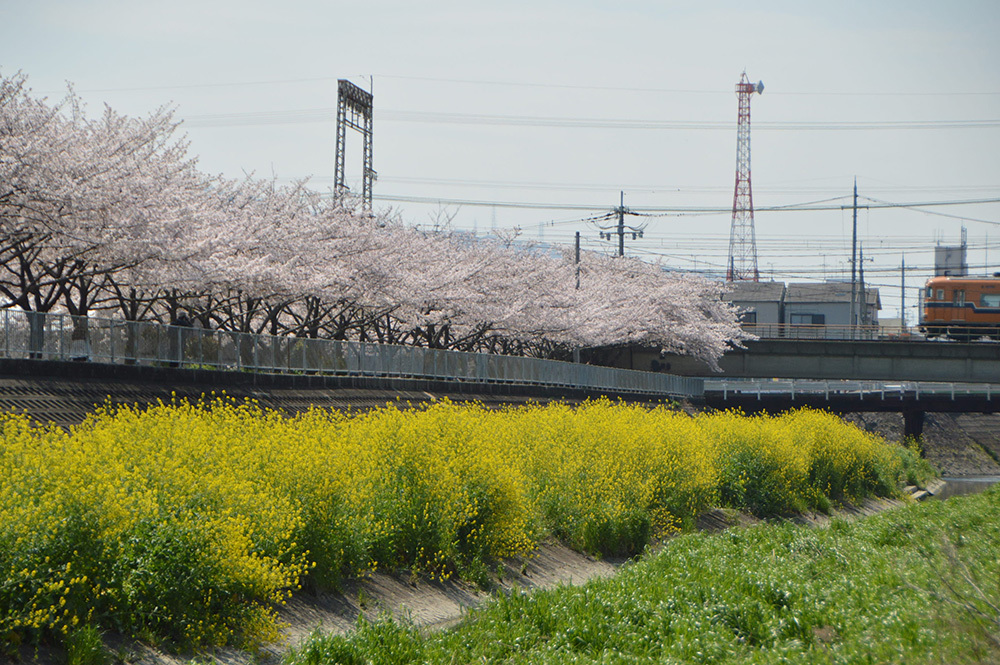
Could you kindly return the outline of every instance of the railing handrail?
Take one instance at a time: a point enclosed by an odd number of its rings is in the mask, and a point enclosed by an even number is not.
[[[819,340],[870,341],[901,341],[906,342],[927,338],[918,326],[887,325],[881,323],[852,325],[846,324],[816,324],[771,322],[749,323],[740,324],[743,330],[762,339]],[[1000,326],[980,326],[969,328],[967,333],[970,337],[996,335],[1000,334]]]
[[[60,313],[42,313],[4,308],[0,323],[3,329],[0,357],[145,365],[155,364],[183,368],[202,368],[269,373],[303,372],[312,374],[429,379],[484,383],[545,386],[676,397],[699,397],[703,391],[703,379],[543,359],[435,349],[421,347],[247,333],[99,317],[78,317]]]
[[[830,394],[840,394],[877,395],[881,398],[892,395],[922,397],[945,395],[953,399],[957,396],[969,396],[984,397],[989,401],[1000,396],[1000,383],[903,381],[794,379],[726,378],[705,379],[704,392],[724,393],[724,400],[731,394],[749,394],[759,396],[763,394],[782,394],[791,396],[823,393],[828,399]]]

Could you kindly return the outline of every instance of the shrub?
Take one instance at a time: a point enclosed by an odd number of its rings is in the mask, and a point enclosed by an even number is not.
[[[277,636],[274,608],[303,582],[317,589],[378,568],[424,572],[444,579],[457,571],[478,580],[495,560],[529,553],[548,534],[595,554],[634,555],[652,540],[677,531],[718,501],[764,516],[824,504],[829,499],[893,491],[903,477],[922,469],[912,452],[897,448],[821,412],[801,411],[778,417],[746,417],[734,412],[692,418],[663,407],[650,408],[598,400],[575,407],[559,404],[490,410],[481,405],[444,402],[418,408],[388,408],[352,415],[314,410],[290,418],[222,397],[195,404],[162,404],[146,409],[106,407],[70,431],[32,425],[25,417],[0,416],[0,632],[9,642],[63,637],[85,625],[183,645],[238,643],[250,646]]]

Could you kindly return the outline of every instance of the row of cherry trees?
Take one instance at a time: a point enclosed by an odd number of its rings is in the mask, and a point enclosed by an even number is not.
[[[721,284],[668,273],[649,263],[585,252],[577,266],[572,256],[523,245],[511,237],[483,239],[456,232],[426,232],[404,225],[392,213],[360,213],[345,202],[321,197],[303,182],[285,186],[251,177],[236,181],[201,173],[168,108],[143,118],[125,117],[106,107],[100,117],[89,117],[72,89],[58,104],[33,96],[23,76],[0,78],[0,306],[35,312],[63,311],[82,318],[95,312],[132,321],[151,320],[173,324],[187,320],[206,328],[318,338],[346,339],[556,357],[574,348],[633,343],[656,345],[713,362],[741,334],[731,307],[720,300]]]

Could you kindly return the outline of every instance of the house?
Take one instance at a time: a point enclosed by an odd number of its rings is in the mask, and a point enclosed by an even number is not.
[[[747,331],[762,337],[819,338],[848,338],[851,334],[851,284],[846,282],[804,283],[752,282],[734,282],[723,298],[737,305],[743,312],[741,320]],[[878,325],[878,313],[881,308],[878,288],[865,288],[858,298],[857,324],[863,335],[869,332],[874,336]]]
[[[723,299],[731,302],[741,310],[741,322],[746,326],[765,326],[776,325],[782,322],[782,307],[785,288],[785,284],[778,282],[766,282],[738,281],[730,284],[727,292],[723,295]]]
[[[793,326],[823,326],[847,327],[851,325],[851,284],[844,282],[828,282],[826,283],[792,283],[787,286],[784,297],[784,323]],[[881,308],[879,293],[877,288],[866,288],[859,294],[857,309],[857,324],[864,327],[877,326],[878,320],[878,312]]]

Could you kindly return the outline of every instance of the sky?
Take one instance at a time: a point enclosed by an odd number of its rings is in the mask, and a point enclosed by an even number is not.
[[[599,236],[613,221],[585,221],[608,214],[624,196],[628,225],[644,230],[641,239],[627,236],[626,253],[679,270],[721,272],[727,263],[736,167],[737,84],[742,73],[765,86],[751,101],[751,158],[758,263],[762,280],[815,281],[850,278],[853,183],[859,187],[858,229],[866,281],[881,288],[882,319],[900,316],[902,262],[906,261],[907,317],[914,323],[917,290],[933,270],[935,245],[958,245],[966,227],[971,273],[1000,270],[1000,1],[848,0],[835,3],[789,1],[555,1],[462,2],[191,0],[157,2],[129,0],[0,0],[0,75],[25,74],[35,94],[57,101],[71,83],[95,116],[105,105],[138,117],[165,105],[173,109],[204,172],[237,178],[249,173],[288,182],[310,176],[310,186],[325,193],[332,187],[336,136],[337,79],[346,78],[374,94],[374,208],[394,211],[405,223],[483,233],[517,227],[526,240],[571,245],[578,230],[584,248],[611,253],[618,245]],[[348,131],[346,180],[360,191],[362,136]]]

